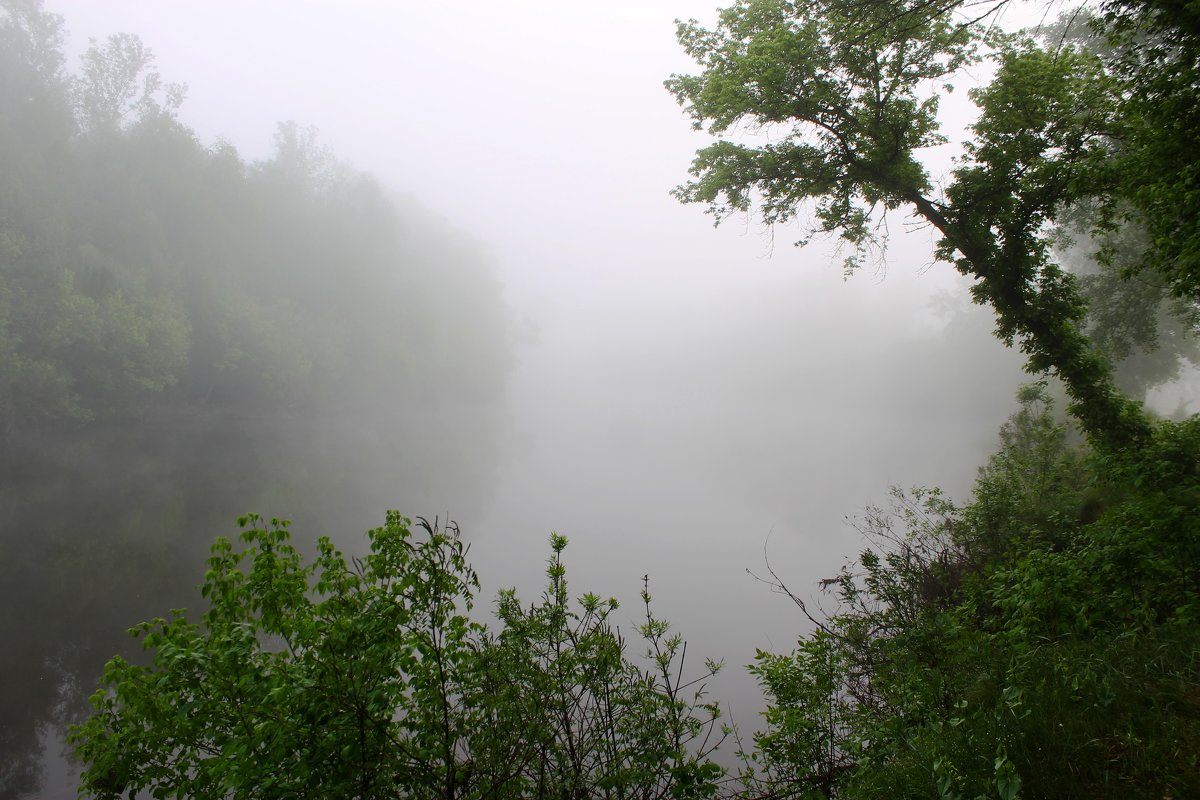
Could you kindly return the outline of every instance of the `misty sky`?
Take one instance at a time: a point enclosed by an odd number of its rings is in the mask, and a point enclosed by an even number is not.
[[[988,313],[960,314],[967,288],[946,265],[931,263],[928,231],[902,235],[904,217],[893,219],[894,246],[885,265],[844,282],[830,245],[793,249],[799,227],[765,232],[753,221],[732,220],[716,231],[701,207],[680,205],[669,195],[706,137],[693,131],[661,81],[691,66],[674,39],[674,17],[714,20],[713,0],[550,0],[391,2],[49,0],[47,7],[66,16],[72,54],[113,31],[136,33],[155,52],[162,77],[190,85],[180,117],[208,142],[224,136],[249,159],[267,157],[277,120],[315,125],[338,156],[442,216],[491,255],[523,339],[508,399],[513,428],[488,514],[460,520],[488,592],[514,582],[530,597],[537,589],[551,529],[573,540],[566,557],[573,588],[635,598],[642,573],[649,573],[659,610],[689,637],[693,653],[727,658],[726,696],[751,705],[742,668],[757,647],[786,649],[803,626],[793,609],[744,573],[761,567],[765,544],[776,569],[804,595],[864,545],[842,518],[886,497],[888,484],[940,484],[962,497],[993,442],[1021,376],[1018,357],[991,338]],[[451,492],[408,514],[455,513]],[[638,609],[624,606],[631,625]]]

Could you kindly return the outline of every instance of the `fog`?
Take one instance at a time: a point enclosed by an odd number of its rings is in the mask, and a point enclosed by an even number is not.
[[[622,598],[621,623],[632,629],[638,622],[637,590],[648,573],[657,611],[689,639],[689,654],[726,660],[713,692],[745,731],[754,729],[760,696],[744,669],[757,648],[786,650],[807,627],[794,607],[749,574],[763,572],[765,558],[799,595],[819,597],[816,586],[864,546],[845,518],[886,499],[889,485],[937,485],[964,500],[1023,379],[1020,356],[992,338],[990,313],[967,304],[967,284],[931,257],[931,234],[894,218],[892,248],[872,267],[845,280],[833,242],[795,248],[799,226],[763,230],[754,220],[732,220],[716,229],[700,207],[682,207],[669,194],[707,138],[691,129],[661,81],[692,67],[674,40],[673,18],[714,18],[712,0],[611,0],[607,2],[200,2],[47,0],[46,7],[65,16],[69,69],[93,38],[129,31],[151,48],[164,79],[189,85],[179,116],[208,147],[226,140],[249,162],[270,158],[278,121],[314,126],[337,158],[376,177],[412,230],[422,231],[422,263],[440,264],[437,249],[448,242],[482,266],[461,272],[461,281],[495,282],[496,307],[483,310],[426,293],[419,312],[467,332],[485,315],[504,317],[510,351],[489,364],[504,374],[457,411],[460,396],[433,392],[418,402],[377,394],[370,416],[396,406],[396,463],[359,464],[355,452],[382,432],[357,426],[349,413],[309,433],[325,459],[278,491],[254,494],[263,514],[296,518],[298,539],[329,533],[348,549],[364,548],[363,529],[392,506],[409,515],[452,517],[463,530],[486,597],[511,584],[530,600],[540,591],[551,530],[570,538],[566,559],[571,588]],[[203,572],[199,558],[171,569],[183,595]],[[310,512],[307,486],[324,482],[328,507]],[[43,790],[48,797],[68,783],[58,762]],[[473,452],[472,428],[484,416],[491,437]],[[108,620],[118,629],[167,611],[147,606],[136,619]],[[208,509],[217,518],[232,521],[245,507]],[[44,730],[48,759],[56,760],[56,734]],[[347,330],[366,323],[347,313]]]

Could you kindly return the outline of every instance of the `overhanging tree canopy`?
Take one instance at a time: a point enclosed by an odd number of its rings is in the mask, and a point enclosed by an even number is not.
[[[1130,76],[1145,77],[1133,66],[1121,73],[1111,52],[1106,58],[1067,40],[1048,51],[1031,39],[996,32],[987,13],[1003,6],[995,3],[974,19],[965,4],[898,0],[742,0],[723,12],[711,31],[694,21],[679,24],[678,39],[702,69],[698,75],[675,75],[665,83],[699,128],[723,137],[743,126],[767,131],[770,142],[755,146],[723,138],[699,151],[691,170],[694,179],[675,190],[679,200],[706,203],[717,220],[756,207],[767,224],[788,221],[811,207],[817,232],[836,233],[856,248],[852,269],[878,240],[879,213],[904,207],[940,233],[937,256],[976,280],[973,298],[995,308],[998,337],[1023,349],[1031,372],[1052,372],[1064,381],[1072,410],[1093,443],[1112,450],[1146,443],[1150,427],[1143,413],[1116,388],[1110,366],[1082,333],[1085,305],[1075,280],[1052,259],[1049,230],[1064,207],[1096,200],[1112,212],[1130,203],[1128,156],[1122,144],[1148,135],[1131,97]],[[997,60],[998,72],[991,83],[970,93],[980,112],[960,161],[939,190],[921,159],[921,150],[945,142],[939,110],[940,94],[963,67],[986,57]],[[1187,284],[1174,279],[1177,294]]]

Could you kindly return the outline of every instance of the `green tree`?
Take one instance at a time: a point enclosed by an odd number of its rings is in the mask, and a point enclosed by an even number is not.
[[[1148,230],[1151,242],[1131,271],[1159,272],[1174,295],[1194,303],[1200,300],[1200,135],[1200,9],[1193,3],[1170,0],[1109,0],[1092,26],[1110,47],[1105,56],[1110,72],[1121,81],[1123,128],[1114,171],[1119,181],[1117,196],[1124,204],[1112,208],[1117,218],[1131,218]]]
[[[1157,68],[1125,29],[1133,20],[1114,18],[1111,7],[1107,22],[1084,8],[1062,14],[1057,23],[1039,25],[1041,46],[1055,51],[1067,40],[1097,55],[1114,75],[1125,77],[1125,88],[1118,95],[1125,131],[1113,131],[1112,163],[1103,167],[1123,177],[1111,193],[1059,210],[1055,254],[1078,278],[1088,304],[1087,336],[1115,365],[1119,386],[1133,397],[1178,378],[1183,365],[1200,363],[1200,295],[1186,290],[1177,272],[1186,262],[1187,223],[1189,199],[1177,177],[1188,174],[1187,158],[1193,155],[1176,140],[1170,162],[1148,160],[1143,145],[1193,135],[1185,115],[1195,110],[1187,103],[1153,104],[1156,120],[1149,130],[1131,133],[1141,119],[1139,91],[1133,77],[1140,73],[1143,83]],[[1144,186],[1164,183],[1177,182],[1176,205],[1167,212],[1138,203]],[[1154,241],[1165,227],[1172,229],[1166,249]],[[1153,50],[1151,33],[1137,36]],[[1156,58],[1168,64],[1170,55],[1160,52]],[[1175,123],[1167,124],[1166,117],[1175,115]],[[1134,71],[1131,59],[1142,65]]]
[[[1109,205],[1121,195],[1123,169],[1113,156],[1114,142],[1132,114],[1123,97],[1124,82],[1101,57],[1069,41],[1050,52],[1031,39],[996,34],[986,11],[976,20],[956,3],[846,1],[743,0],[723,11],[712,31],[694,21],[679,24],[679,41],[703,69],[699,75],[676,75],[666,82],[697,126],[720,136],[743,126],[766,131],[770,142],[756,146],[723,139],[699,151],[691,170],[696,179],[675,190],[680,200],[707,203],[718,220],[757,205],[766,223],[788,221],[813,203],[816,232],[837,233],[857,249],[850,268],[880,242],[880,214],[904,207],[939,233],[938,256],[975,280],[972,297],[996,310],[998,336],[1008,344],[1019,343],[1033,373],[1050,372],[1061,378],[1083,430],[1095,444],[1113,449],[1148,443],[1151,427],[1142,412],[1117,389],[1108,361],[1083,334],[1085,303],[1076,281],[1054,260],[1047,230],[1064,207],[1097,198]],[[994,81],[970,93],[980,112],[962,157],[941,190],[920,159],[921,150],[943,143],[938,98],[961,69],[987,55],[997,62]]]
[[[84,130],[95,133],[113,130],[157,118],[172,118],[183,101],[186,89],[183,85],[165,83],[156,69],[152,52],[135,35],[120,33],[112,35],[102,44],[93,39],[83,56],[81,69],[73,84],[77,121]]]
[[[499,597],[500,629],[494,633],[470,618],[478,582],[456,528],[441,529],[421,519],[417,534],[399,514],[389,513],[386,526],[370,532],[371,550],[365,558],[347,560],[323,537],[315,560],[306,564],[291,542],[286,522],[243,518],[242,550],[223,538],[214,545],[201,592],[210,606],[197,623],[180,611],[132,629],[152,656],[146,665],[115,657],[105,668],[104,687],[92,696],[94,715],[70,735],[85,768],[81,790],[98,798],[115,798],[147,789],[156,797],[201,798],[311,797],[516,798],[524,797],[699,798],[714,795],[722,772],[709,758],[712,748],[700,737],[716,725],[716,708],[702,701],[703,690],[680,685],[682,642],[648,612],[642,634],[654,657],[648,669],[629,661],[624,640],[607,618],[617,604],[586,594],[575,609],[567,598],[561,554],[567,540],[553,536],[548,589],[542,603],[524,609],[510,590]]]
[[[1086,333],[1095,345],[1114,365],[1119,386],[1132,397],[1139,397],[1148,391],[1177,379],[1185,366],[1200,363],[1200,303],[1172,296],[1166,277],[1158,271],[1138,269],[1150,247],[1148,231],[1144,225],[1129,221],[1098,236],[1088,234],[1086,223],[1082,221],[1061,233],[1058,251],[1063,264],[1077,276],[1088,305]]]

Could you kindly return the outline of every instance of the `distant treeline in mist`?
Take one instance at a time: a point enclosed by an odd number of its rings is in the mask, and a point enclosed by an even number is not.
[[[508,318],[485,256],[430,214],[390,199],[374,180],[339,163],[311,130],[291,122],[278,125],[273,157],[248,163],[230,143],[204,144],[176,114],[185,92],[159,78],[150,51],[128,34],[93,43],[76,69],[66,66],[62,22],[30,1],[0,3],[0,588],[0,774],[0,797],[30,789],[38,761],[38,725],[94,681],[100,664],[122,641],[128,622],[191,593],[198,555],[236,514],[256,508],[362,530],[386,507],[449,495],[481,503],[488,490],[510,356]]]

